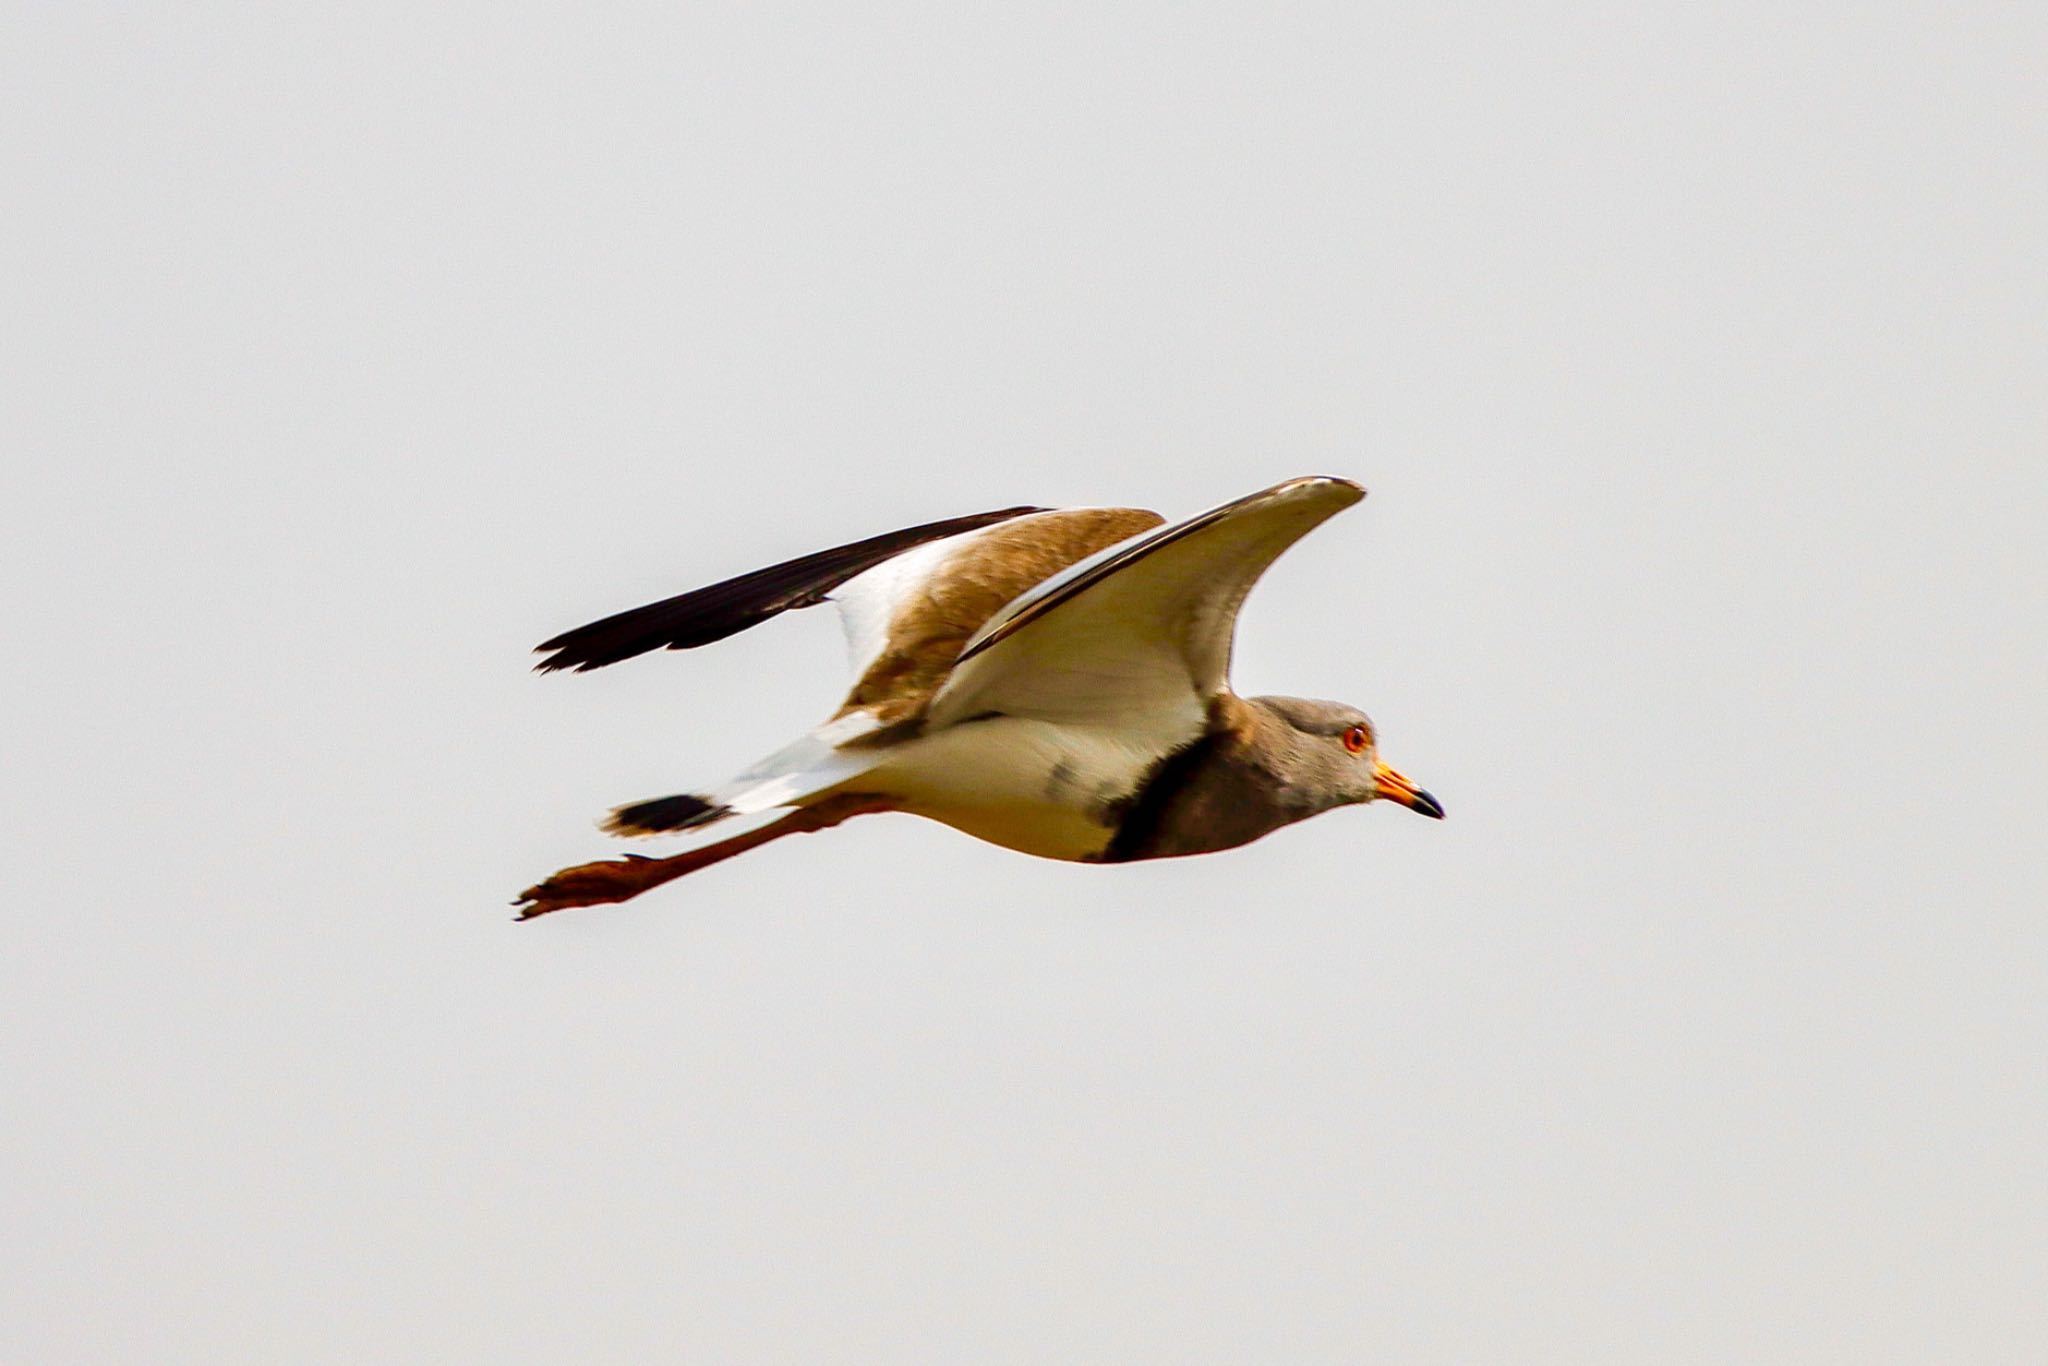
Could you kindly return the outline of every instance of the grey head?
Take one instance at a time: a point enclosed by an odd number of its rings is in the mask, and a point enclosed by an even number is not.
[[[1446,814],[1440,802],[1379,759],[1374,726],[1360,709],[1337,702],[1274,696],[1240,699],[1226,695],[1212,712],[1210,731],[1190,746],[1161,761],[1118,813],[1117,831],[1102,860],[1125,861],[1217,851],[1246,844],[1274,830],[1340,806],[1390,800],[1438,820]]]

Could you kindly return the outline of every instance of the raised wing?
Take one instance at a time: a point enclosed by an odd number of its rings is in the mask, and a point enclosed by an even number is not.
[[[1145,720],[1149,726],[1178,730],[1205,717],[1210,700],[1226,690],[1236,614],[1256,580],[1286,548],[1334,513],[1363,499],[1366,490],[1346,479],[1311,477],[1289,481],[1180,523],[1129,538],[1054,574],[998,612],[966,643],[928,713],[940,725],[991,712],[1073,722]]]
[[[849,579],[915,547],[1042,510],[1032,507],[1018,507],[924,524],[807,555],[655,603],[622,612],[556,636],[535,648],[553,653],[534,667],[542,673],[567,668],[585,672],[660,648],[685,649],[705,645],[744,630],[786,610],[815,605]]]
[[[846,582],[831,594],[845,621],[856,680],[842,710],[871,712],[892,722],[918,716],[946,679],[970,639],[1015,600],[1077,561],[1163,523],[1156,513],[1130,508],[1072,508],[1039,512],[920,546]]]

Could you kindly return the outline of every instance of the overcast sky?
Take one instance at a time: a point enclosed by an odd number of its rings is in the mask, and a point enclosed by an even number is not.
[[[2048,1358],[2048,707],[2048,120],[2041,7],[2009,4],[1360,6],[30,5],[0,9],[0,307],[8,941],[0,965],[0,1353],[15,1362],[2037,1362]],[[610,851],[592,822],[609,804],[713,782],[824,716],[845,684],[829,611],[583,677],[530,675],[530,646],[567,626],[826,544],[1011,503],[1143,505],[1177,517],[1300,473],[1346,474],[1373,491],[1276,566],[1242,618],[1238,687],[1345,699],[1373,713],[1386,757],[1445,801],[1442,824],[1388,806],[1334,813],[1226,855],[1109,869],[1038,862],[902,816],[779,845],[632,902],[515,926],[506,901],[544,873]]]

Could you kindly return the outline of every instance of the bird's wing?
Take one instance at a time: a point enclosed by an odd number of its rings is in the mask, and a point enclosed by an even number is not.
[[[846,627],[855,683],[840,714],[867,710],[892,722],[918,715],[944,681],[970,639],[1018,597],[1082,558],[1163,523],[1157,513],[1127,508],[1078,508],[1042,511],[925,544],[877,565],[832,591]]]
[[[1125,723],[1142,718],[1148,727],[1178,730],[1202,720],[1212,699],[1226,690],[1236,614],[1256,580],[1288,546],[1336,512],[1359,501],[1366,491],[1346,479],[1311,477],[1289,481],[1179,523],[1130,537],[1046,578],[995,614],[967,641],[928,710],[931,723],[946,724],[990,712],[1080,723]]]
[[[807,555],[665,600],[622,612],[558,635],[536,648],[552,654],[535,666],[544,672],[562,669],[591,670],[661,648],[688,649],[726,638],[787,610],[815,605],[851,578],[919,546],[991,526],[1041,509],[1018,507],[920,525]]]

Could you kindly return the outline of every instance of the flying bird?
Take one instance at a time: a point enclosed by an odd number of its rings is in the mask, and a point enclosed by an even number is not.
[[[1017,507],[922,525],[825,550],[581,626],[543,643],[538,671],[597,669],[659,648],[690,649],[725,638],[785,611],[833,600],[842,612],[857,681],[840,709],[818,727],[712,790],[635,802],[613,810],[603,827],[620,836],[745,829],[661,859],[633,855],[563,869],[519,896],[520,918],[624,899],[787,835],[822,830],[861,814],[908,811],[1019,852],[1071,861],[1114,863],[1227,850],[1332,808],[1386,799],[1439,819],[1441,803],[1378,758],[1376,729],[1361,710],[1340,703],[1276,696],[1239,698],[1227,680],[1237,613],[1256,580],[1289,545],[1366,493],[1341,477],[1291,479],[1176,524],[1141,509]]]

